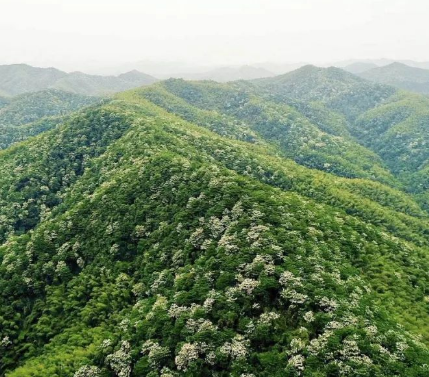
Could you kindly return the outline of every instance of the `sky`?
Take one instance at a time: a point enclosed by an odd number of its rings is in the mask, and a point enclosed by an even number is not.
[[[192,66],[235,65],[263,62],[309,62],[315,64],[356,58],[367,59],[385,58],[396,59],[429,60],[429,1],[425,0],[114,0],[0,0],[0,64],[25,63],[40,66],[54,66],[68,71],[77,70],[89,71],[137,61],[169,62]]]

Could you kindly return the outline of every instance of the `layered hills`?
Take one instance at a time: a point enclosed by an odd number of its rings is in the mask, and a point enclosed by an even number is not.
[[[87,96],[51,89],[38,92],[28,93],[5,99],[0,109],[0,148],[4,149],[14,143],[23,140],[54,127],[55,125],[64,121],[63,117],[84,107],[101,101],[101,99],[93,96]]]
[[[40,91],[48,89],[56,89],[84,95],[91,95],[95,96],[106,95],[144,85],[150,84],[157,81],[154,77],[137,71],[133,71],[117,76],[104,76],[90,75],[80,72],[67,73],[54,68],[42,68],[34,67],[24,64],[0,65],[0,96],[15,96],[21,94]]]
[[[0,152],[0,374],[8,376],[110,376],[425,376],[429,371],[429,274],[429,215],[427,201],[426,98],[362,79],[339,69],[307,66],[285,75],[251,81],[239,81],[226,84],[172,79],[117,94],[109,100],[91,105],[63,118],[51,128]]]
[[[362,77],[369,80],[377,82],[420,93],[429,94],[429,69],[425,69],[416,67],[412,67],[402,63],[395,62],[386,66],[378,67],[358,73]]]

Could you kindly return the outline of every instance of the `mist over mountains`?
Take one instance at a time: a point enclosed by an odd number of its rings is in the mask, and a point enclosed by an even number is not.
[[[94,70],[98,74],[88,74],[81,72],[75,72],[67,73],[55,68],[38,68],[24,64],[6,65],[0,66],[0,95],[9,96],[51,88],[87,95],[105,95],[152,83],[159,79],[174,78],[180,78],[192,80],[211,80],[221,82],[240,80],[249,80],[273,76],[290,72],[308,64],[306,63],[261,63],[246,65],[212,67],[208,66],[195,66],[188,64],[173,62],[160,62],[143,61],[114,67]],[[402,67],[401,77],[397,80],[403,81],[402,88],[422,92],[426,89],[413,88],[412,83],[416,81],[424,86],[426,82],[424,75],[429,63],[410,61],[397,61],[386,59],[376,60],[351,60],[319,65],[323,67],[335,66],[368,79],[395,85],[393,76],[397,73],[391,72],[394,68]],[[365,73],[373,69],[384,67],[390,68],[375,70],[371,73]],[[382,78],[391,75],[393,79]]]
[[[0,65],[0,95],[5,96],[11,96],[48,89],[57,89],[85,95],[105,95],[155,82],[157,80],[153,77],[140,72],[133,71],[117,76],[108,76],[90,75],[78,72],[67,73],[54,68],[40,68],[34,67],[24,64]]]
[[[120,0],[2,0],[0,7],[0,305],[0,377],[429,377],[429,51],[428,0],[327,1],[241,0]]]

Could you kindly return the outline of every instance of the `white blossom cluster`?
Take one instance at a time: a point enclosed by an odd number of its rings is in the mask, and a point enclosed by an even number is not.
[[[186,371],[191,363],[198,359],[200,354],[207,352],[207,345],[204,343],[200,343],[187,343],[183,344],[179,352],[175,358],[175,363],[178,370]]]
[[[158,342],[152,340],[148,340],[143,344],[141,352],[148,355],[151,364],[155,366],[158,365],[160,360],[170,355],[170,352],[168,348],[160,345]]]
[[[192,303],[190,307],[183,306],[179,306],[176,304],[172,304],[168,310],[168,315],[172,318],[177,318],[181,316],[182,314],[186,313],[190,315],[191,316],[193,316],[197,310],[201,309],[201,305],[193,303]]]
[[[260,281],[249,278],[244,278],[239,284],[237,288],[238,288],[238,290],[248,295],[251,295],[256,288],[260,285]]]
[[[303,317],[306,322],[310,323],[314,321],[315,319],[314,313],[311,311],[307,311],[304,315]]]
[[[164,270],[154,276],[156,276],[156,277],[150,287],[150,291],[153,293],[157,293],[158,290],[166,284],[166,277],[169,272],[169,270]]]
[[[289,358],[288,362],[288,366],[289,366],[295,369],[299,375],[301,375],[305,368],[304,365],[305,359],[303,355],[297,354],[299,355],[294,355]]]
[[[253,224],[249,229],[247,232],[246,238],[249,243],[250,243],[251,248],[256,249],[257,249],[263,246],[264,242],[263,234],[270,229],[269,228],[269,227],[265,225],[259,225]]]
[[[80,368],[74,373],[73,377],[97,377],[101,376],[101,372],[99,368],[95,366],[91,366],[85,365],[87,366],[83,366]]]
[[[291,351],[293,354],[297,353],[302,350],[305,346],[305,342],[299,338],[293,338],[290,343],[290,347]]]
[[[121,346],[120,344],[120,349],[106,357],[106,362],[112,369],[116,373],[118,377],[129,377],[131,374],[131,361],[132,361],[130,352],[131,348],[129,341],[122,341]]]
[[[110,339],[104,339],[100,346],[98,347],[103,350],[104,350],[108,348],[112,345],[112,340]]]
[[[192,333],[198,333],[206,331],[212,331],[212,332],[217,330],[217,326],[214,325],[210,320],[206,319],[200,318],[196,320],[192,318],[191,318],[187,320],[186,325],[186,329]]]
[[[225,250],[227,254],[231,254],[237,251],[238,251],[238,247],[235,243],[237,238],[236,235],[233,235],[225,233],[220,239],[218,242],[218,246],[223,247]]]
[[[245,358],[248,354],[248,348],[250,341],[245,338],[241,335],[237,334],[232,340],[231,342],[226,342],[220,347],[219,351],[223,354],[231,357],[235,359]]]
[[[9,336],[4,336],[0,342],[0,346],[5,347],[7,347],[13,343],[10,340]]]
[[[242,266],[243,273],[247,275],[248,276],[253,274],[257,272],[258,269],[262,268],[266,275],[273,275],[275,272],[275,267],[274,263],[273,258],[271,255],[265,254],[257,254],[254,258],[252,262],[244,265],[245,266]]]
[[[157,295],[157,296],[156,300],[148,314],[146,315],[146,319],[148,320],[152,319],[155,315],[155,312],[158,310],[167,310],[168,305],[168,301],[167,298],[161,295]]]
[[[268,325],[279,318],[280,318],[280,315],[278,313],[272,312],[265,312],[267,313],[262,313],[259,318],[258,321],[259,324]]]

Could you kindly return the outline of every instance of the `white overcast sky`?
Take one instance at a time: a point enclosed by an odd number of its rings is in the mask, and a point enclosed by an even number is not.
[[[274,62],[305,62],[319,63],[354,58],[379,58],[429,60],[429,0],[423,0],[117,0],[0,0],[0,64],[23,62],[43,66],[52,65],[65,69],[82,68],[100,65],[112,65],[141,60],[164,61],[181,61],[197,65],[228,64],[240,64],[269,61]]]

